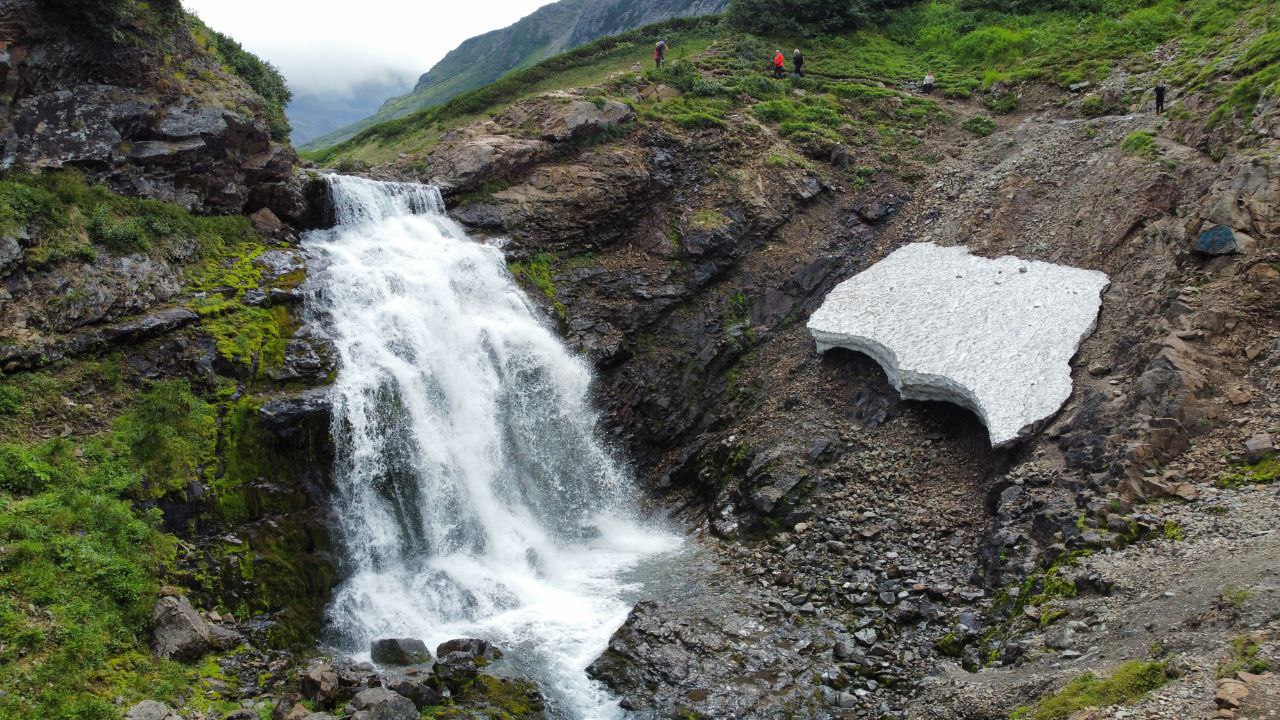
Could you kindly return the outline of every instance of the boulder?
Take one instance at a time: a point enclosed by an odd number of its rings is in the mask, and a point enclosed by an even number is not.
[[[478,675],[478,666],[476,656],[464,651],[456,651],[440,656],[433,669],[433,674],[438,681],[452,692],[456,694],[470,686],[475,680]]]
[[[210,636],[210,644],[215,648],[221,650],[229,650],[234,648],[241,644],[243,637],[241,633],[233,629],[218,624],[208,623],[207,625]]]
[[[442,658],[451,653],[458,652],[463,652],[476,658],[491,662],[500,658],[504,655],[498,648],[487,641],[473,638],[459,638],[447,641],[438,645],[436,652],[437,656]]]
[[[373,662],[385,665],[410,665],[428,662],[432,659],[431,654],[424,642],[418,639],[410,638],[401,638],[397,639],[383,639],[375,640],[371,646],[371,657]]]
[[[332,666],[326,662],[315,662],[300,673],[299,684],[302,697],[312,701],[319,707],[331,707],[339,692],[339,680]]]
[[[8,235],[4,235],[0,237],[0,278],[7,276],[12,270],[16,269],[23,257],[23,250],[17,239]]]
[[[153,616],[154,628],[153,632],[152,649],[158,657],[184,662],[195,662],[209,650],[211,645],[211,634],[207,624],[194,609],[185,597],[168,596],[159,599],[154,607]]]
[[[439,704],[444,697],[440,690],[432,685],[426,677],[406,677],[388,678],[384,680],[384,686],[405,697],[412,701],[419,710],[431,705]]]
[[[581,100],[574,100],[556,108],[543,124],[543,139],[553,142],[563,142],[582,138],[632,119],[636,113],[626,104],[615,100],[607,100],[598,104]]]
[[[420,720],[420,714],[414,703],[407,698],[391,690],[381,687],[375,687],[360,692],[350,701],[350,707],[358,712],[367,712],[369,720]]]
[[[993,447],[1007,446],[1023,438],[1059,410],[1073,390],[1070,361],[1080,344],[1094,329],[1108,277],[1102,273],[1007,256],[991,260],[971,255],[966,248],[919,243],[905,246],[862,273],[834,288],[807,324],[820,352],[839,347],[867,354],[881,365],[890,381],[905,399],[952,402],[973,411],[985,424]]]
[[[133,706],[125,715],[126,720],[174,720],[177,716],[173,715],[169,707],[163,703],[153,700],[145,700]]]
[[[1244,443],[1247,462],[1254,463],[1258,462],[1275,453],[1276,449],[1273,437],[1270,433],[1256,433]]]
[[[1235,254],[1245,251],[1254,244],[1253,240],[1246,235],[1238,232],[1223,224],[1216,224],[1199,233],[1193,238],[1191,247],[1192,251],[1202,255],[1213,256]]]

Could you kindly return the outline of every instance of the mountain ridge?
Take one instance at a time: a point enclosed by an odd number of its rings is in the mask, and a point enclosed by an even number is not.
[[[545,6],[513,24],[466,40],[420,77],[410,93],[388,99],[374,115],[311,140],[301,147],[319,150],[351,137],[366,127],[403,116],[423,108],[442,104],[457,95],[490,83],[509,71],[525,67],[587,43],[672,18],[717,14],[726,8],[730,0],[562,0]]]

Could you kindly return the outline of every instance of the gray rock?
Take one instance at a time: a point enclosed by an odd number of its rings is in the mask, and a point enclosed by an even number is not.
[[[192,663],[209,651],[211,643],[211,634],[207,624],[194,609],[186,598],[168,596],[159,599],[154,607],[153,616],[154,628],[153,632],[152,649],[158,657]]]
[[[478,668],[475,655],[461,651],[456,651],[440,656],[436,664],[433,668],[433,673],[440,683],[455,693],[469,686],[474,681],[478,674]]]
[[[145,700],[138,703],[131,708],[126,715],[127,720],[165,720],[170,717],[171,710],[163,703],[153,700]]]
[[[502,658],[503,654],[498,648],[487,641],[473,638],[458,638],[441,643],[436,650],[437,656],[442,657],[455,652],[464,652],[473,657],[482,659],[486,661],[491,661]]]
[[[420,720],[420,714],[412,701],[405,697],[387,688],[377,687],[361,691],[350,701],[350,707],[359,712],[367,712],[369,720]]]
[[[210,636],[210,642],[213,647],[220,650],[227,650],[235,648],[243,642],[243,637],[241,633],[233,629],[220,625],[212,623],[208,623],[208,627]]]
[[[1059,650],[1064,650],[1073,648],[1075,644],[1075,637],[1076,633],[1068,627],[1062,627],[1045,637],[1045,643],[1046,647]]]
[[[375,640],[371,646],[371,657],[374,662],[385,665],[411,665],[430,661],[432,657],[430,652],[424,642],[418,639],[410,638],[401,638],[397,639],[383,639]]]
[[[634,112],[627,104],[614,100],[604,101],[599,107],[595,103],[579,100],[574,100],[560,107],[543,124],[543,139],[553,142],[563,142],[582,138],[606,128],[620,124],[634,118]]]
[[[1275,453],[1276,449],[1273,437],[1270,433],[1256,433],[1245,442],[1246,460],[1251,463],[1256,463]]]
[[[396,677],[384,679],[384,686],[409,699],[419,709],[440,703],[444,697],[440,690],[432,686],[425,677]]]
[[[17,267],[23,257],[23,250],[16,238],[6,235],[0,237],[0,277],[4,277]]]

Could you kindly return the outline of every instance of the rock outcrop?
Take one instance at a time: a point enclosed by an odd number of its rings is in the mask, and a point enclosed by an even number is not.
[[[988,260],[970,254],[965,248],[922,243],[905,246],[862,273],[836,287],[807,323],[821,353],[836,346],[864,353],[876,360],[905,399],[953,402],[977,413],[988,429],[993,447],[1015,442],[1056,412],[1070,396],[1072,387],[1070,360],[1094,327],[1108,280],[1106,274],[1010,257]]]
[[[137,20],[138,42],[116,40],[108,28],[99,33],[76,24],[55,6],[33,0],[12,0],[0,8],[0,85],[4,102],[4,124],[0,131],[0,168],[56,169],[76,168],[126,194],[170,200],[203,212],[239,213],[258,198],[269,200],[289,182],[296,157],[289,146],[273,143],[262,100],[243,81],[227,72],[209,53],[198,46],[181,13],[164,13],[157,7]]]

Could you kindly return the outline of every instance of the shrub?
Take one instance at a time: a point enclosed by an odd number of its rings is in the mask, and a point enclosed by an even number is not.
[[[1129,154],[1149,159],[1155,158],[1157,153],[1154,141],[1154,135],[1148,131],[1135,131],[1127,136],[1121,144],[1121,149],[1125,152]]]
[[[999,64],[1004,65],[1018,60],[1030,46],[1030,37],[1022,32],[999,26],[986,26],[973,31],[960,38],[955,45],[956,54],[962,59],[971,63]]]
[[[1041,700],[1034,708],[1021,714],[1028,720],[1057,720],[1069,717],[1078,710],[1088,707],[1104,707],[1112,705],[1129,703],[1166,684],[1169,678],[1167,666],[1159,662],[1130,661],[1119,666],[1109,677],[1099,677],[1091,672],[1087,672],[1069,682],[1058,692]]]
[[[287,142],[291,131],[284,109],[292,99],[292,95],[282,74],[274,65],[245,50],[237,41],[204,25],[195,15],[189,15],[189,23],[196,36],[202,35],[208,39],[210,48],[222,61],[230,72],[246,82],[264,101],[271,138],[279,142]]]
[[[202,465],[211,461],[216,437],[217,413],[213,406],[193,394],[187,381],[156,382],[140,399],[138,405],[117,420],[114,428],[117,439],[135,461],[137,467],[145,471],[152,495],[160,495],[183,486]]]
[[[974,116],[965,121],[962,125],[962,128],[979,137],[985,137],[990,135],[996,130],[996,123],[990,117],[982,116]]]
[[[865,0],[733,0],[725,14],[726,19],[731,25],[751,33],[769,36],[795,32],[805,29],[827,32],[836,32],[854,27],[862,21],[868,8]]]

